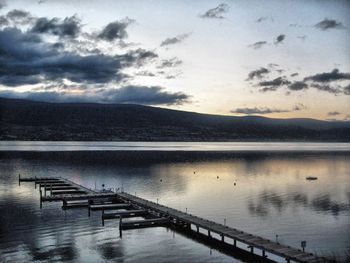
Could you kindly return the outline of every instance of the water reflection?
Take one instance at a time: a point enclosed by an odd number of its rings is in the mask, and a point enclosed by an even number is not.
[[[344,255],[350,241],[350,154],[346,153],[339,154],[300,153],[296,154],[248,153],[154,153],[92,153],[10,153],[1,153],[0,162],[0,261],[6,262],[45,261],[69,261],[92,262],[110,261],[125,262],[176,262],[180,260],[191,262],[231,262],[232,259],[221,254],[209,255],[207,248],[181,237],[174,237],[163,229],[148,229],[140,231],[127,231],[120,240],[117,229],[117,223],[111,222],[102,228],[100,214],[94,212],[89,219],[85,209],[62,211],[58,203],[44,204],[43,210],[39,209],[38,199],[39,195],[32,184],[23,184],[18,188],[18,172],[25,176],[64,176],[92,188],[104,184],[108,187],[121,188],[129,192],[154,201],[158,198],[160,203],[219,222],[256,234],[273,239],[277,232],[281,238],[281,242],[298,247],[302,239],[308,240],[308,250],[326,255],[337,254]],[[311,182],[304,178],[308,176],[315,176],[319,179]]]
[[[253,200],[249,200],[248,204],[248,208],[251,214],[259,216],[264,217],[268,216],[270,209],[276,209],[280,213],[288,207],[286,206],[300,206],[304,208],[309,208],[317,212],[331,214],[334,216],[337,216],[341,213],[350,213],[350,203],[343,203],[331,200],[331,194],[322,194],[314,198],[309,202],[307,194],[301,193],[295,193],[289,194],[285,197],[274,192],[265,192],[261,193],[255,202]]]

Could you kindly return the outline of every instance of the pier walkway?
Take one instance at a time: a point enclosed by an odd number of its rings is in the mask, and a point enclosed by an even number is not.
[[[198,217],[136,196],[124,192],[118,193],[112,192],[102,193],[86,188],[67,179],[61,178],[19,178],[19,182],[34,182],[40,185],[40,203],[44,202],[63,201],[63,207],[68,206],[68,202],[73,201],[80,201],[85,202],[83,206],[85,206],[92,210],[102,210],[102,222],[106,219],[120,219],[119,230],[142,227],[163,226],[171,226],[202,234],[204,230],[206,238],[218,240],[213,235],[219,236],[221,241],[225,245],[229,244],[236,248],[238,242],[247,245],[251,254],[254,254],[254,249],[261,250],[261,258],[267,258],[266,252],[284,258],[287,262],[314,263],[331,262],[324,258],[286,245],[221,224]],[[52,194],[58,190],[53,190],[54,184],[67,184],[67,193],[62,189],[63,192],[59,194]],[[143,216],[145,220],[127,221],[122,221],[123,216],[126,218]],[[51,188],[51,196],[43,196],[41,192],[41,186],[45,191]],[[108,210],[112,209],[118,212],[104,214],[104,209]],[[93,203],[99,199],[108,201],[104,202]]]

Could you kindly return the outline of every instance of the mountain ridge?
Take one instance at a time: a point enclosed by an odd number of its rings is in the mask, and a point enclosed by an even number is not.
[[[217,115],[175,110],[135,104],[110,104],[88,103],[64,103],[42,102],[28,100],[0,98],[0,140],[103,140],[186,141],[350,141],[350,121],[327,121],[308,118],[277,119],[258,116],[235,116]]]

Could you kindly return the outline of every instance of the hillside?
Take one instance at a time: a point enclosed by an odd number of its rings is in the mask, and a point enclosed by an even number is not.
[[[350,122],[332,122],[309,119],[276,119],[254,116],[239,117],[202,114],[137,105],[125,104],[92,104],[70,103],[50,103],[0,98],[0,140],[107,140],[160,141],[272,141],[350,141]]]

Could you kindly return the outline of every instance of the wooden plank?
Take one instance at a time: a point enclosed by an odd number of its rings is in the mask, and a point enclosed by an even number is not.
[[[131,205],[129,204],[123,203],[121,204],[104,204],[98,205],[100,204],[94,205],[90,205],[90,210],[104,210],[121,209],[126,209],[131,207]]]
[[[143,210],[126,210],[128,211],[124,211],[109,213],[105,213],[102,215],[102,219],[106,220],[111,219],[116,219],[121,217],[123,218],[127,218],[134,217],[143,216],[147,214],[147,211]]]
[[[75,186],[52,186],[52,187],[50,186],[48,187],[44,187],[45,189],[45,191],[56,190],[78,190],[79,188]]]
[[[54,191],[55,190],[51,191],[51,194],[54,195],[70,194],[82,194],[87,192],[80,190],[56,190]]]
[[[142,228],[151,227],[162,226],[166,225],[170,223],[169,219],[165,218],[157,218],[153,219],[138,220],[128,221],[123,221],[120,226],[121,229],[129,229]]]

